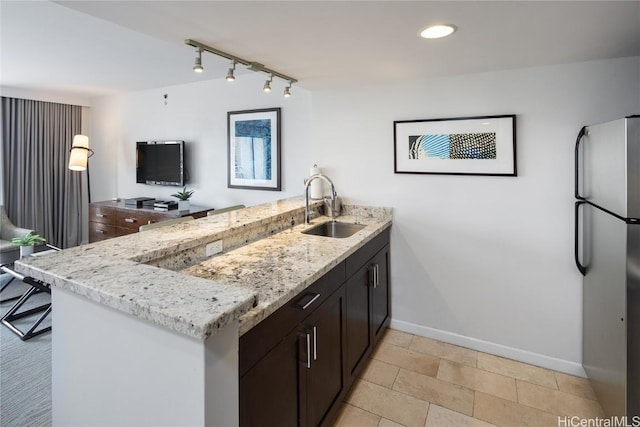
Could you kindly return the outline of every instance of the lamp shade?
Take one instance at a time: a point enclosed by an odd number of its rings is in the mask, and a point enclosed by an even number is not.
[[[79,134],[74,136],[74,137],[70,154],[69,165],[70,170],[78,171],[82,171],[86,170],[87,166],[87,160],[89,156],[90,152],[89,145],[89,140],[87,136]]]

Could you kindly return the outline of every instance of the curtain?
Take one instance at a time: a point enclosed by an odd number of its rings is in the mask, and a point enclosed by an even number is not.
[[[81,210],[81,188],[80,173],[68,170],[68,156],[74,135],[81,133],[81,107],[70,105],[6,97],[2,97],[1,102],[2,168],[4,205],[8,215],[14,224],[34,230],[47,239],[48,243],[64,248],[80,244],[82,235]]]

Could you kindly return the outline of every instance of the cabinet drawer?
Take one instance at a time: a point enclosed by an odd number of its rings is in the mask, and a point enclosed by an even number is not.
[[[107,207],[99,207],[89,206],[89,221],[92,222],[102,223],[114,225],[117,220],[118,211],[115,209]]]
[[[137,231],[141,225],[162,221],[171,218],[165,213],[157,213],[132,210],[123,210],[118,212],[117,219],[115,225]]]
[[[345,279],[345,266],[343,261],[264,320],[240,337],[239,346],[239,361],[241,377],[258,361],[265,355],[292,330],[309,315],[337,289],[342,285]]]
[[[93,243],[98,241],[105,240],[110,238],[117,237],[131,233],[129,230],[120,228],[113,225],[97,222],[89,222],[89,242]]]

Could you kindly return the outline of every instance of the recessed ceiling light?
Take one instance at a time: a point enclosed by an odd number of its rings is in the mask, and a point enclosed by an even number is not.
[[[445,24],[438,25],[433,25],[426,28],[420,32],[420,37],[431,39],[445,37],[451,34],[456,31],[457,27],[453,25]]]

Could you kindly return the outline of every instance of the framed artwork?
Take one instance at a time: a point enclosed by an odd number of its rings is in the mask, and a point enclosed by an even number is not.
[[[280,108],[263,109],[228,112],[228,188],[238,188],[281,191],[280,130]]]
[[[496,116],[394,121],[394,173],[427,174],[517,176],[516,153],[515,115]]]

